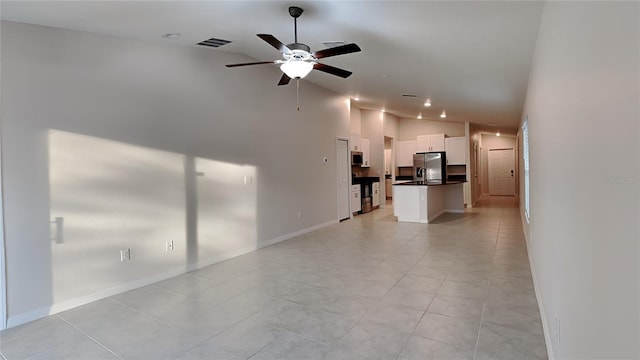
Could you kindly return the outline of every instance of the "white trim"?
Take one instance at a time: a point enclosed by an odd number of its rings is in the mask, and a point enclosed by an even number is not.
[[[7,282],[6,273],[5,240],[5,230],[4,226],[5,222],[4,211],[3,182],[2,159],[2,124],[0,120],[0,330],[7,329],[7,307],[6,286]]]
[[[465,210],[464,209],[460,210],[462,209],[445,209],[444,212],[449,213],[465,213]]]
[[[548,360],[555,360],[552,339],[547,315],[542,304],[542,299],[540,291],[540,287],[537,278],[537,274],[533,260],[531,250],[529,246],[531,240],[528,231],[524,231],[525,239],[529,261],[534,287],[534,292],[536,296],[538,307],[540,313],[544,336],[547,350]],[[528,229],[529,223],[521,210],[521,220],[523,224],[523,230]]]
[[[258,247],[259,248],[265,247],[279,242],[303,235],[310,232],[329,226],[340,223],[336,220],[332,220],[327,222],[319,224],[314,226],[299,230],[295,232],[283,235],[267,241],[263,242],[259,242]]]
[[[188,265],[184,267],[175,268],[166,272],[95,292],[91,294],[66,300],[58,303],[9,317],[7,323],[8,327],[13,327],[19,325],[70,309],[131,290],[145,286],[180,275],[238,256],[254,251],[258,249],[314,231],[332,225],[337,224],[338,220],[334,220],[323,223],[287,234],[268,240],[259,242],[256,246],[244,248],[238,251]]]
[[[335,146],[336,154],[336,181],[339,173],[338,164],[338,141],[346,141],[347,145],[347,179],[348,184],[347,186],[348,194],[347,194],[349,218],[345,218],[344,220],[353,219],[353,213],[351,210],[351,173],[350,164],[351,160],[350,155],[350,142],[349,138],[337,136]],[[336,192],[337,200],[337,218],[338,222],[344,219],[340,219],[340,202],[339,185]]]

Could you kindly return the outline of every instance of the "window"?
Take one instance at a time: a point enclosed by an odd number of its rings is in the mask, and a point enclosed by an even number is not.
[[[525,215],[528,223],[530,219],[530,192],[529,159],[529,150],[528,127],[528,117],[526,117],[522,127],[523,141],[523,152],[524,174],[524,205]]]

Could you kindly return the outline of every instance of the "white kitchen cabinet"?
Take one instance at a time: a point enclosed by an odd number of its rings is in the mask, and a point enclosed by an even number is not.
[[[445,148],[447,161],[447,165],[466,165],[465,155],[466,145],[466,137],[453,137],[451,138],[446,138],[445,144]]]
[[[361,138],[360,134],[355,133],[351,133],[351,137],[350,141],[351,151],[362,151],[361,144]]]
[[[370,167],[370,141],[367,139],[362,138],[361,141],[361,147],[363,155],[363,162],[361,167]]]
[[[431,135],[423,135],[417,136],[416,151],[417,152],[445,151],[445,134],[433,134]]]
[[[373,182],[372,185],[372,206],[375,207],[380,205],[380,183],[378,182]]]
[[[351,212],[354,213],[361,211],[361,205],[362,207],[361,198],[361,187],[358,183],[357,185],[352,185],[351,188]]]
[[[398,167],[413,167],[413,156],[416,152],[416,140],[410,140],[408,141],[397,141],[397,154],[396,163]]]

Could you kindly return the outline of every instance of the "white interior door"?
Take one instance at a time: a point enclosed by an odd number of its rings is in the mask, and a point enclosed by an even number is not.
[[[349,154],[348,141],[344,139],[337,139],[336,144],[336,152],[337,156],[336,163],[337,169],[338,201],[338,220],[342,220],[350,218],[350,199],[349,176],[350,167],[349,166]]]
[[[489,169],[489,189],[490,195],[496,195],[515,196],[515,157],[513,149],[489,149],[489,161],[488,165]]]

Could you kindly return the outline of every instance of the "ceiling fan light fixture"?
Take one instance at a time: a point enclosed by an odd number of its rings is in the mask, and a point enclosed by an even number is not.
[[[307,76],[313,68],[314,64],[310,62],[302,61],[290,61],[283,63],[280,67],[281,71],[283,71],[289,78],[294,79],[301,79]]]

